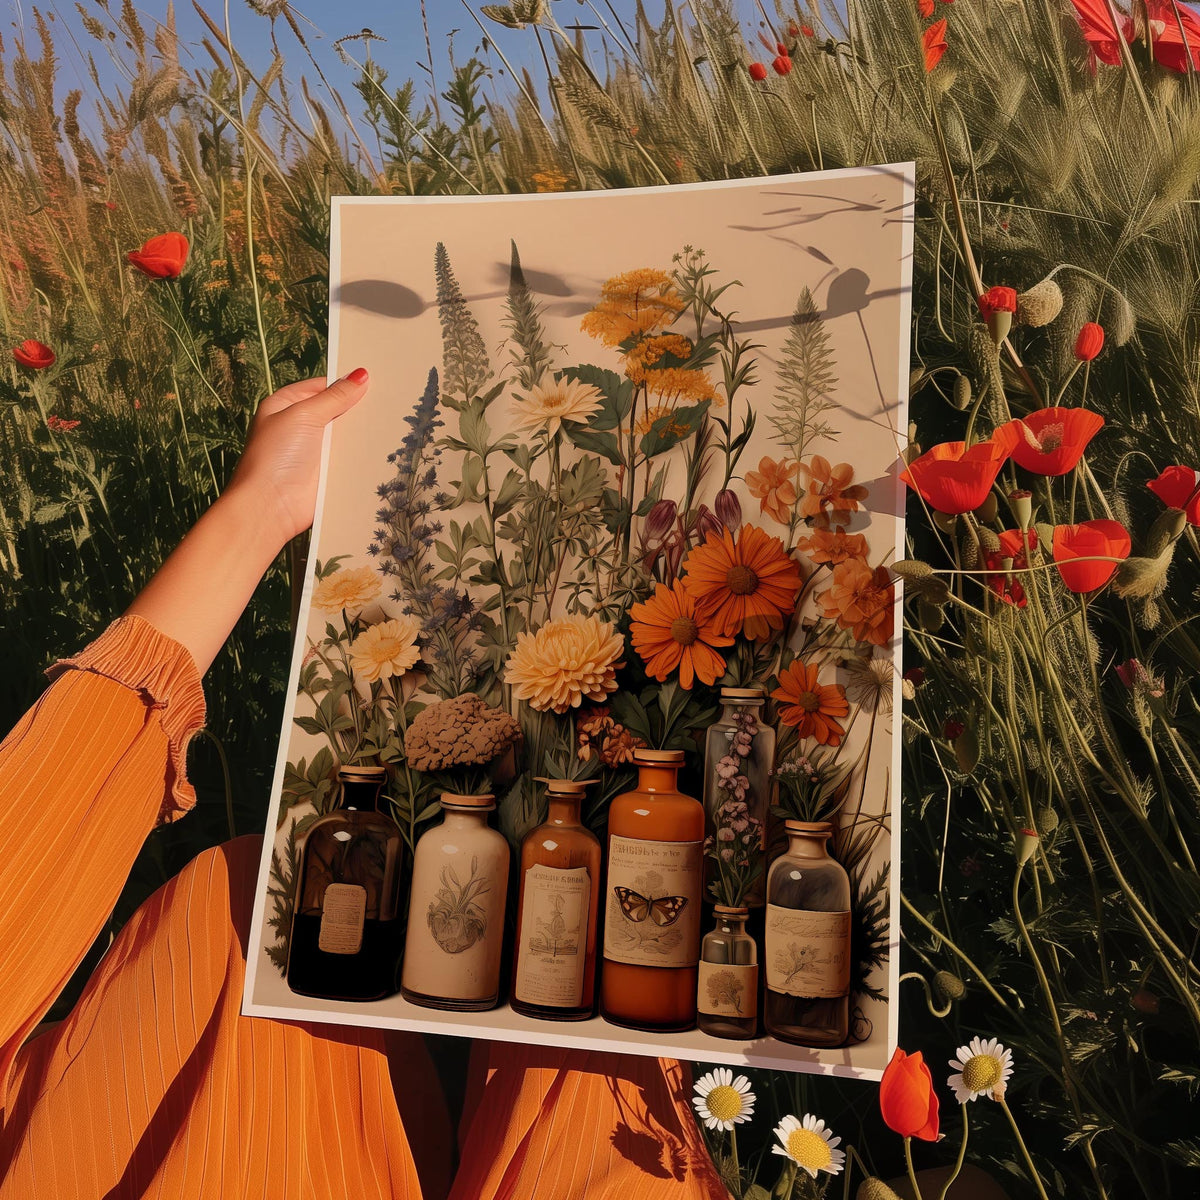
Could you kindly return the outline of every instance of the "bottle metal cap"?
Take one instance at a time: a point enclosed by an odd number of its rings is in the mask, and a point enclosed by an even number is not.
[[[440,800],[443,807],[470,809],[486,809],[495,807],[495,796],[490,794],[466,795],[446,792],[441,794]]]
[[[387,770],[383,765],[360,764],[340,767],[338,771],[338,778],[349,781],[384,781],[387,776]]]
[[[652,766],[682,766],[685,761],[685,753],[681,750],[659,750],[644,748],[638,748],[633,751],[633,761],[637,764]]]

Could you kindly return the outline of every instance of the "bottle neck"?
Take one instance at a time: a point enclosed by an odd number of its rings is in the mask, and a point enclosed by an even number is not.
[[[444,826],[453,829],[476,828],[487,825],[490,808],[460,809],[444,807]]]
[[[638,790],[643,792],[656,793],[678,793],[677,779],[679,767],[673,766],[655,766],[639,765]]]
[[[830,834],[826,832],[807,832],[788,830],[788,856],[809,859],[828,859],[827,844]]]
[[[740,935],[745,934],[746,918],[723,915],[717,915],[716,920],[716,927],[719,932],[731,935]]]
[[[550,795],[548,799],[548,824],[563,826],[580,826],[580,801],[578,797],[570,797]]]
[[[748,702],[744,700],[722,700],[722,715],[720,719],[722,724],[735,724],[738,716],[743,713],[748,713],[755,717],[756,721],[761,718],[762,707],[761,703]]]
[[[358,781],[343,780],[342,785],[342,793],[341,808],[366,812],[377,811],[380,792],[383,786],[382,782]]]

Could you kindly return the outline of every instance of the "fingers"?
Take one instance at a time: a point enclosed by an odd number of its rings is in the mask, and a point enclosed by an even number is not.
[[[293,382],[279,389],[261,401],[257,411],[265,416],[287,408],[298,402],[309,399],[325,390],[328,378],[321,376]]]
[[[369,383],[368,375],[365,369],[359,367],[310,399],[305,406],[305,413],[325,425],[355,405],[367,391]]]

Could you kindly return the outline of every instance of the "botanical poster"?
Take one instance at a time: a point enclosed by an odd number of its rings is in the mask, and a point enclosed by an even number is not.
[[[365,365],[373,380],[367,398],[333,427],[309,558],[252,937],[244,1010],[248,1013],[877,1077],[895,1044],[899,639],[893,560],[903,557],[900,455],[906,428],[912,180],[908,165],[680,187],[497,198],[335,198],[331,216],[330,375]],[[768,816],[753,817],[735,755],[717,764],[702,931],[713,899],[748,896],[784,847],[784,818],[832,820],[831,853],[851,879],[850,1042],[835,1050],[812,1050],[763,1035],[750,1040],[628,1030],[603,1021],[547,1022],[508,1009],[516,886],[510,886],[501,1005],[487,1012],[441,1012],[392,998],[355,1005],[298,996],[284,981],[298,854],[306,828],[338,802],[338,765],[383,762],[390,770],[381,807],[398,822],[408,852],[441,819],[440,794],[491,791],[512,853],[547,813],[541,777],[589,779],[583,817],[604,843],[607,805],[635,783],[635,748],[684,749],[683,792],[704,795],[704,732],[720,716],[720,687],[762,688],[761,720],[776,731]],[[644,936],[661,936],[674,915],[649,879],[613,904],[658,906]],[[454,907],[438,919],[458,937],[467,920]],[[762,961],[764,976],[805,966]],[[728,971],[717,990],[745,984]]]

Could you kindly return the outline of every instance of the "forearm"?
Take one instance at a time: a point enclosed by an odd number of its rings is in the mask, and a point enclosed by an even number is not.
[[[233,486],[228,488],[196,524],[128,608],[127,614],[137,614],[188,649],[201,676],[205,673],[233,629],[261,579],[286,542],[275,521],[267,518],[252,489]]]

